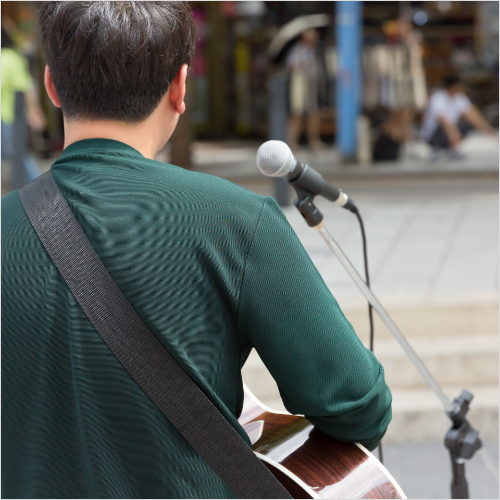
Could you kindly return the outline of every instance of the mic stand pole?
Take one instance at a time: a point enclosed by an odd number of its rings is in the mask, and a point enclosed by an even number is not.
[[[467,482],[465,476],[465,459],[470,459],[482,445],[478,431],[471,426],[465,417],[473,396],[470,392],[464,390],[459,397],[451,402],[386,311],[339,246],[324,226],[322,214],[313,203],[314,196],[300,188],[296,188],[298,196],[294,203],[308,225],[318,231],[332,251],[340,261],[360,290],[378,314],[386,326],[401,346],[427,383],[437,396],[443,405],[447,415],[452,421],[452,426],[447,433],[445,439],[445,446],[450,452],[453,478],[451,486],[452,498],[469,498]],[[491,464],[483,452],[483,458],[491,469]]]

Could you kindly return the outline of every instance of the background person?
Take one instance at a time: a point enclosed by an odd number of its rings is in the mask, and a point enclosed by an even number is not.
[[[15,95],[18,91],[24,93],[26,108],[26,116],[28,124],[33,130],[42,131],[46,124],[45,117],[39,103],[33,80],[29,72],[27,59],[14,48],[12,41],[2,25],[1,30],[1,156],[2,162],[7,159],[12,159],[14,154],[14,146],[13,129],[15,118]],[[27,150],[23,158],[23,160],[27,183],[34,180],[40,173],[36,160]]]
[[[403,109],[393,110],[389,111],[388,116],[379,127],[380,135],[374,143],[373,150],[373,159],[376,161],[394,161],[399,158],[401,145],[412,139],[411,128],[411,121],[413,117],[413,110],[407,108]]]
[[[421,132],[421,136],[433,149],[431,159],[438,160],[440,152],[445,151],[449,153],[450,157],[459,159],[464,155],[456,149],[467,133],[474,128],[491,137],[498,138],[497,133],[486,121],[478,110],[474,107],[464,91],[460,79],[456,76],[450,76],[445,79],[444,89],[434,92],[429,101],[428,106],[424,114]]]
[[[322,149],[324,145],[320,138],[320,117],[318,97],[320,63],[318,59],[317,48],[319,40],[319,32],[315,29],[308,29],[301,35],[301,39],[294,45],[287,57],[287,65],[291,71],[290,80],[290,115],[288,121],[288,144],[293,149],[297,149],[299,139],[302,132],[304,117],[306,122],[306,133],[310,148],[314,150]]]
[[[416,112],[423,110],[427,101],[427,91],[422,60],[422,35],[414,29],[410,15],[407,13],[383,24],[383,30],[386,35],[386,47],[379,46],[378,61],[384,68],[385,78],[381,79],[381,91],[384,95],[384,102],[387,114],[378,127],[379,137],[374,141],[373,152],[373,160],[378,161],[394,161],[399,159],[401,147],[413,139],[412,125]],[[370,75],[366,75],[370,83]],[[368,68],[364,71],[370,72]]]

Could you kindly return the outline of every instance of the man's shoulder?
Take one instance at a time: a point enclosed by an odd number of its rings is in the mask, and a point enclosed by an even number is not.
[[[449,95],[446,90],[441,89],[436,91],[432,94],[430,98],[428,107],[431,113],[437,114],[441,114],[449,108],[450,104],[450,99]]]
[[[471,102],[469,98],[464,92],[461,92],[455,95],[455,103],[459,106],[465,107],[466,108],[471,105]]]
[[[447,99],[448,95],[446,91],[442,89],[439,89],[432,93],[431,97],[430,98],[430,102],[431,104],[440,102]]]
[[[2,271],[12,270],[13,261],[25,257],[27,249],[32,248],[37,237],[22,206],[17,189],[1,199],[1,225],[2,247]]]
[[[258,194],[231,181],[219,177],[204,173],[185,169],[173,165],[155,161],[159,169],[162,169],[162,175],[165,185],[171,185],[173,180],[176,190],[185,190],[187,196],[192,196],[193,198],[204,199],[208,198],[215,202],[219,201],[221,205],[225,205],[228,209],[235,208],[233,209],[243,208],[249,210],[256,210],[260,212],[268,197],[263,195]]]
[[[19,198],[18,190],[14,190],[1,199],[1,223],[2,245],[2,251],[12,245],[16,245],[18,241],[25,240],[37,239],[36,233],[33,229]]]
[[[21,204],[17,190],[11,192],[2,198],[1,203],[1,219],[2,231],[18,223],[19,216],[24,216],[24,211]]]
[[[260,195],[225,179],[204,173],[186,169],[167,163],[141,157],[134,154],[107,155],[105,151],[95,150],[63,156],[53,164],[52,171],[58,185],[71,207],[73,203],[79,205],[87,198],[94,209],[102,208],[107,209],[116,205],[122,206],[126,197],[128,206],[147,206],[150,212],[169,210],[176,213],[192,214],[191,223],[201,222],[204,218],[198,216],[203,214],[220,222],[233,220],[237,224],[253,223],[258,220],[268,197]]]

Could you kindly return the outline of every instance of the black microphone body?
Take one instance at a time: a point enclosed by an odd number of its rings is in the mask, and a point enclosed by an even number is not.
[[[327,183],[322,176],[308,165],[304,165],[297,160],[296,164],[292,172],[287,176],[290,184],[294,186],[302,189],[313,195],[319,195],[324,197],[330,201],[334,202],[339,198],[341,191]]]
[[[284,176],[293,187],[305,191],[309,194],[314,196],[318,195],[338,204],[344,208],[349,210],[354,213],[358,211],[357,207],[348,196],[339,189],[326,182],[322,175],[306,164],[306,166],[297,160],[291,172]]]

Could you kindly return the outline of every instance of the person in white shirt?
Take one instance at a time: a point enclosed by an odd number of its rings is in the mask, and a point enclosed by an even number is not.
[[[451,76],[445,79],[445,89],[436,91],[431,97],[423,117],[423,122],[420,136],[433,148],[432,159],[438,159],[440,151],[447,150],[452,158],[463,158],[463,156],[456,148],[471,129],[477,129],[485,134],[497,138],[497,132],[488,124],[463,91],[460,79],[456,76]]]

